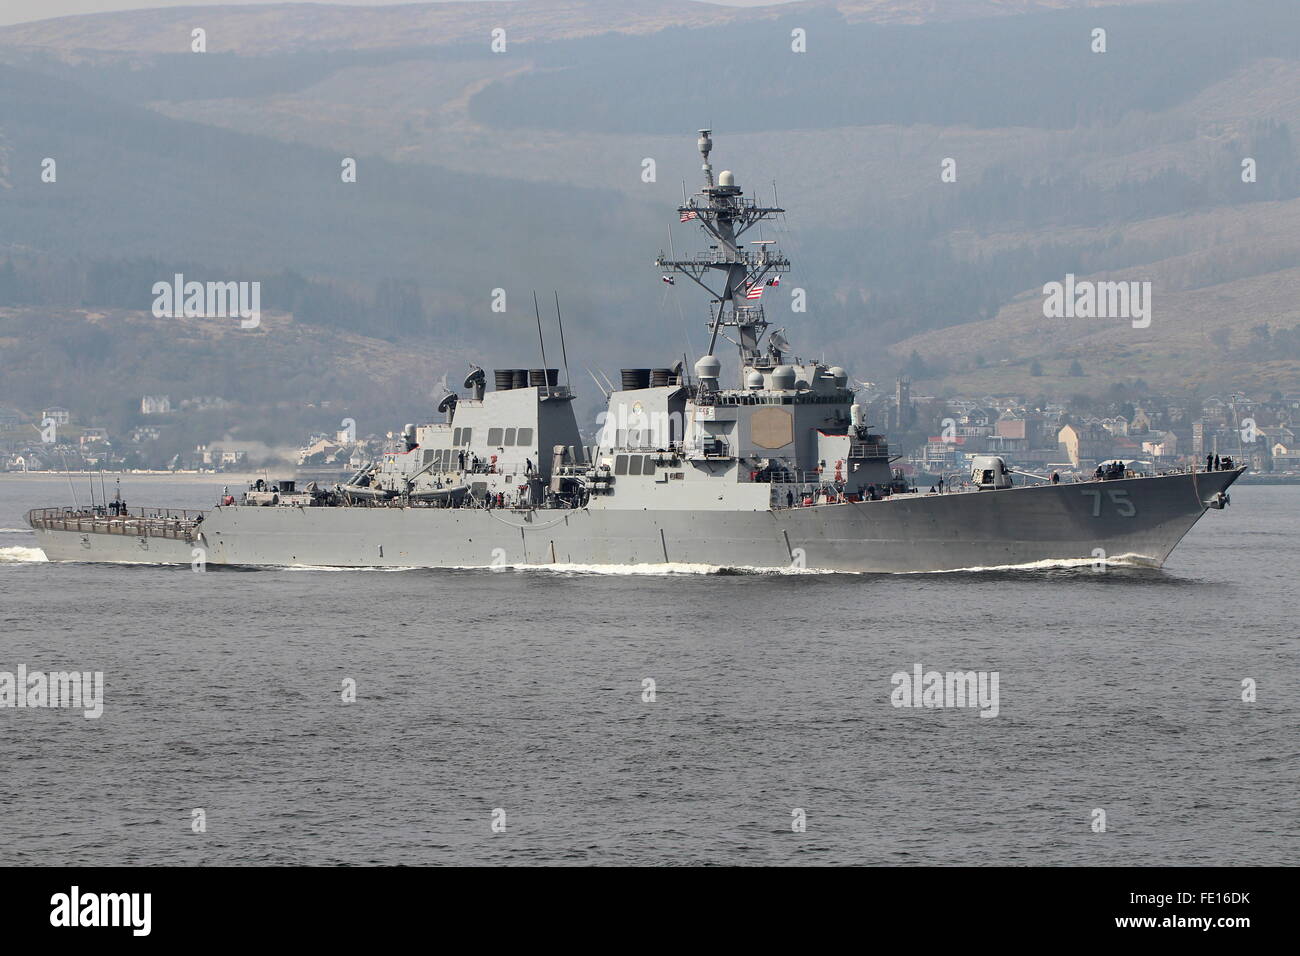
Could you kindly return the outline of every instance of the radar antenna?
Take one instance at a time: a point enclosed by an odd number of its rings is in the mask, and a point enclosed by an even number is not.
[[[682,259],[660,253],[655,264],[662,270],[684,275],[709,294],[711,302],[709,318],[710,338],[706,355],[713,356],[722,328],[736,328],[742,366],[769,367],[768,357],[758,348],[767,325],[760,299],[767,288],[777,286],[777,276],[790,270],[790,261],[768,240],[758,240],[753,251],[741,248],[740,241],[745,232],[765,219],[774,219],[785,212],[783,208],[761,206],[754,200],[745,197],[732,172],[723,169],[715,182],[710,157],[713,146],[710,129],[700,129],[697,144],[703,160],[704,188],[678,208],[680,223],[696,222],[711,240],[709,251]]]

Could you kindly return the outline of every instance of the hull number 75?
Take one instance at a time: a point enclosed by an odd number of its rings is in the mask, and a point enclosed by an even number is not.
[[[1137,513],[1134,503],[1129,499],[1127,490],[1107,490],[1104,495],[1109,499],[1120,517],[1132,517]],[[1100,517],[1102,513],[1103,489],[1085,489],[1082,493],[1093,498],[1091,513],[1093,517]]]

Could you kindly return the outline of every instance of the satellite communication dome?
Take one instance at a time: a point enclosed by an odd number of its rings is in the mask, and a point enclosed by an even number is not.
[[[754,389],[761,389],[764,385],[764,377],[762,373],[752,369],[746,376],[745,383],[747,388]]]
[[[733,172],[729,170],[724,170],[719,175],[719,186],[733,186],[735,185]]]
[[[776,366],[771,375],[772,388],[775,390],[789,390],[794,388],[795,384],[795,370],[791,367],[786,365]]]
[[[706,355],[698,360],[695,364],[695,371],[698,378],[703,379],[717,379],[721,369],[721,362],[716,356]]]

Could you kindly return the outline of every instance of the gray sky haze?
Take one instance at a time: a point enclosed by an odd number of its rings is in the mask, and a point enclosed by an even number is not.
[[[318,2],[318,0],[227,0],[205,3],[200,0],[0,0],[0,26],[57,17],[151,8],[197,6],[229,6],[280,3],[295,3]],[[441,0],[348,0],[341,5],[362,6],[389,6],[404,3],[416,3],[441,2]],[[710,0],[721,5],[734,6],[758,6],[791,0]],[[510,2],[510,0],[470,0],[470,2]]]
[[[152,8],[198,6],[235,6],[277,3],[294,3],[317,2],[319,0],[218,0],[208,3],[198,0],[0,0],[0,26],[57,17]],[[439,2],[439,0],[350,0],[344,5],[361,6],[387,6],[410,2]],[[501,2],[501,0],[474,0],[474,2]]]

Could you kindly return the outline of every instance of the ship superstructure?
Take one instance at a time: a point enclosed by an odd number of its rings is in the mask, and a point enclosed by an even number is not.
[[[200,515],[40,509],[28,517],[50,559],[259,565],[396,566],[612,565],[681,563],[756,568],[800,567],[855,571],[920,571],[1082,560],[1160,565],[1207,507],[1221,508],[1241,468],[1018,487],[1001,457],[972,459],[968,493],[940,494],[913,489],[891,463],[887,440],[867,426],[845,368],[801,358],[767,320],[762,297],[774,298],[792,265],[771,239],[751,239],[754,227],[785,212],[747,197],[729,170],[713,176],[711,131],[699,131],[705,185],[676,211],[680,222],[699,226],[708,248],[687,259],[660,254],[655,264],[667,281],[688,280],[709,297],[708,347],[689,368],[686,359],[621,370],[621,387],[611,390],[593,442],[583,443],[570,383],[553,368],[494,370],[491,390],[484,369],[472,367],[460,392],[449,392],[438,407],[444,421],[403,427],[396,448],[334,487],[262,481]],[[722,341],[735,345],[737,368],[730,382],[723,381]]]

